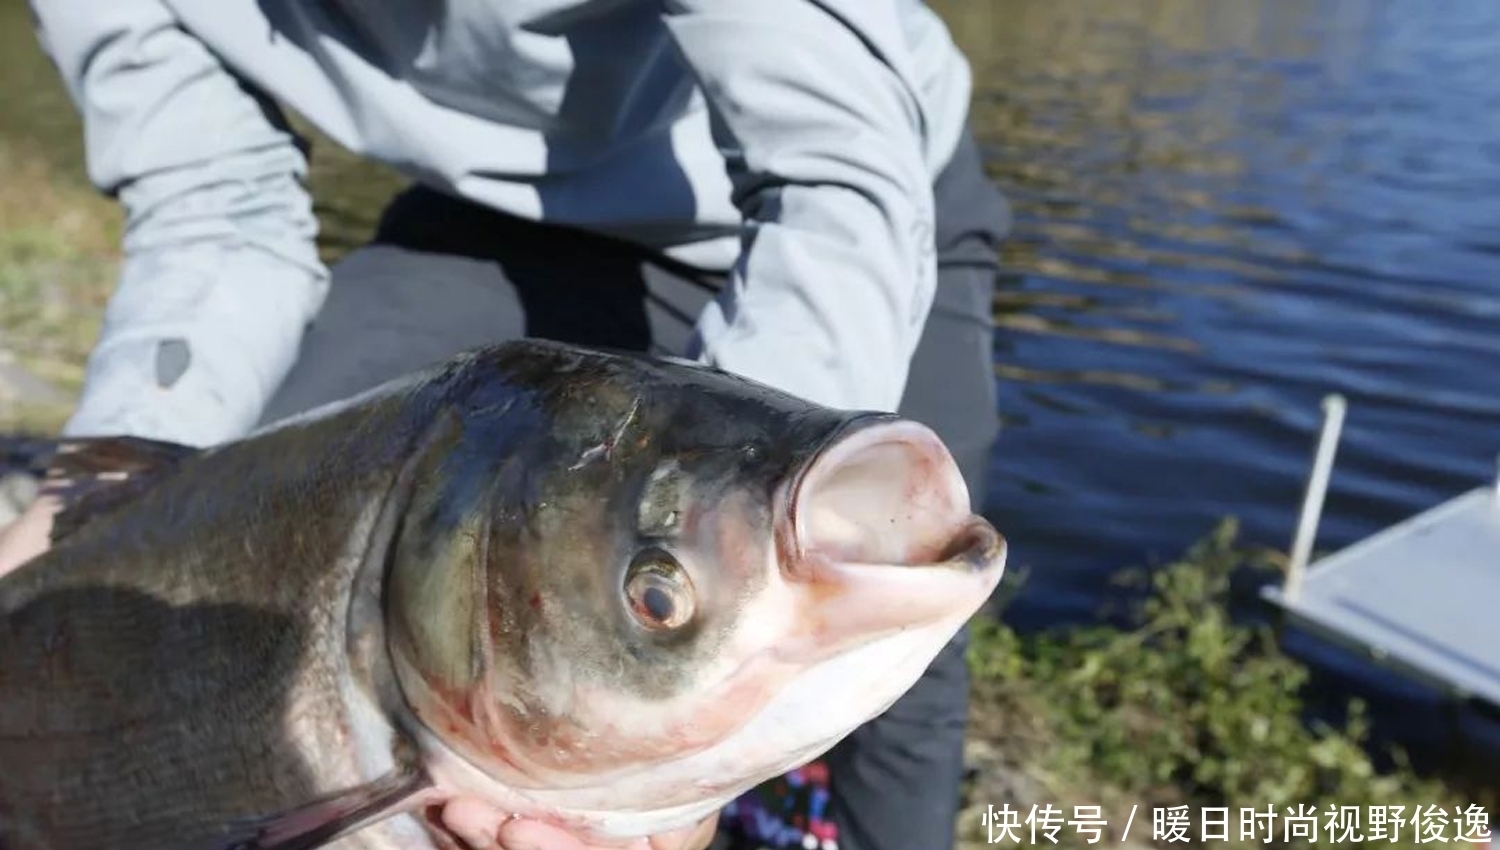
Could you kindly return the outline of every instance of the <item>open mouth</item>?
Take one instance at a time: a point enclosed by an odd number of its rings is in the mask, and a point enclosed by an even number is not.
[[[983,573],[1000,568],[1006,547],[1004,539],[988,521],[972,512],[969,490],[951,453],[932,430],[917,423],[883,416],[857,422],[815,457],[792,486],[786,514],[789,547],[784,563],[793,571],[813,569],[820,565],[944,568]]]
[[[1003,574],[1008,543],[989,521],[973,512],[968,488],[950,452],[935,433],[923,425],[894,417],[874,415],[855,420],[804,467],[786,490],[777,534],[782,576],[801,604],[795,640],[787,641],[781,655],[807,663],[897,632],[956,629],[986,603]]]

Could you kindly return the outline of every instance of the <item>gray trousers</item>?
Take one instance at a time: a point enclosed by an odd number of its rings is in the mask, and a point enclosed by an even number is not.
[[[517,219],[421,188],[401,193],[385,211],[375,239],[333,266],[329,297],[305,334],[298,361],[263,413],[263,423],[353,394],[474,346],[527,336],[600,346],[681,354],[699,311],[720,291],[722,277],[682,266],[629,244],[566,228]],[[983,174],[976,147],[968,137],[935,185],[939,274],[935,304],[914,358],[901,412],[934,428],[954,452],[978,506],[984,500],[986,467],[998,426],[993,374],[991,304],[997,267],[996,248],[1009,226],[1007,205]],[[951,850],[963,771],[962,752],[968,709],[967,632],[959,634],[906,696],[828,753],[829,817],[837,828],[839,850]],[[726,833],[716,844],[740,843]]]

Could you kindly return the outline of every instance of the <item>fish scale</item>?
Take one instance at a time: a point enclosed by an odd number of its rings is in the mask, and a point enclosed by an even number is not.
[[[20,811],[56,830],[53,847],[167,847],[214,824],[290,808],[366,780],[354,769],[339,690],[347,591],[354,566],[338,552],[366,496],[315,485],[316,466],[263,462],[284,448],[273,440],[231,446],[195,459],[192,475],[170,477],[96,530],[86,528],[54,550],[45,562],[0,584],[0,610],[5,613],[5,646],[0,661],[0,769],[0,823],[15,823]],[[215,505],[266,502],[244,495],[275,491],[275,507],[213,516]],[[256,570],[246,570],[236,550],[256,552]],[[120,789],[101,799],[96,789],[103,780]],[[112,750],[129,754],[129,761],[100,754]],[[13,850],[28,850],[30,844],[11,838]],[[297,534],[283,527],[296,516]],[[332,449],[339,439],[319,440]]]
[[[4,850],[297,850],[324,847],[457,849],[456,834],[500,833],[516,822],[602,840],[638,837],[692,825],[750,787],[821,752],[892,704],[983,602],[1003,572],[1005,540],[970,508],[959,469],[932,431],[889,414],[830,410],[723,372],[682,361],[528,340],[477,350],[347,400],[206,450],[126,437],[64,439],[33,455],[65,507],[54,519],[51,550],[0,579],[0,847]]]

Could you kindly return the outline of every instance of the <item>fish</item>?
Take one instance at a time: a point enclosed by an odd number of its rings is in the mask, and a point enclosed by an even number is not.
[[[121,435],[54,439],[39,466],[63,507],[54,519],[50,549],[0,579],[0,849],[287,850],[291,848],[450,848],[462,846],[450,816],[459,801],[473,801],[595,841],[620,843],[697,823],[752,787],[816,758],[894,703],[987,600],[1004,573],[1007,540],[978,512],[946,444],[928,427],[891,413],[827,408],[713,367],[678,358],[523,339],[473,350],[371,390],[205,448]]]

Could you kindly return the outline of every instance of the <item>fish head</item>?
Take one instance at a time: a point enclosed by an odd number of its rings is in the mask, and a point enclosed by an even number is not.
[[[457,418],[456,435],[421,476],[392,557],[389,609],[391,657],[412,712],[464,761],[547,812],[609,834],[641,834],[692,822],[761,781],[815,758],[898,699],[990,595],[1004,570],[1006,542],[972,507],[965,482],[942,440],[926,426],[894,416],[825,409],[725,373],[686,363],[533,344],[491,362],[490,390],[476,389]]]

